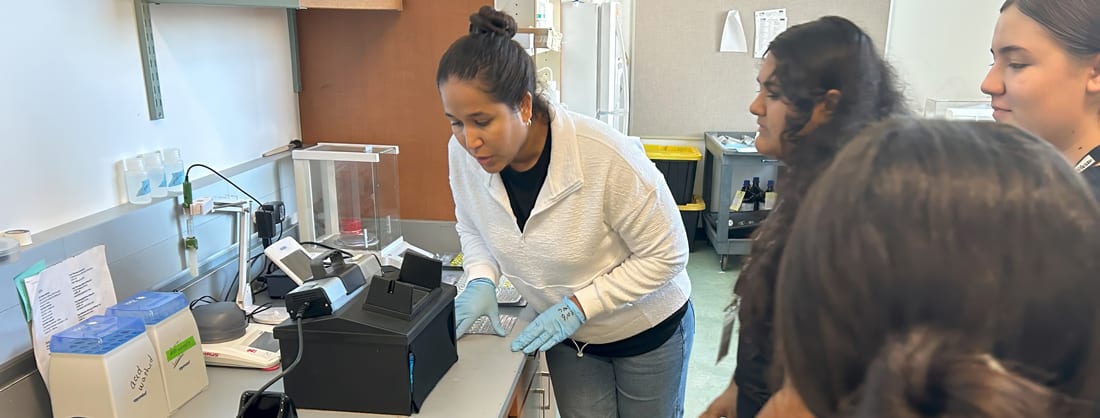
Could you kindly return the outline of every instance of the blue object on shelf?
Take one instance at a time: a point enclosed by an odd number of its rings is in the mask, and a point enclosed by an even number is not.
[[[129,317],[123,317],[100,315],[91,317],[72,327],[53,335],[50,340],[50,353],[65,353],[99,355],[105,354],[137,337],[145,332],[145,325],[140,319]]]
[[[183,294],[174,292],[157,292],[143,291],[107,309],[107,314],[113,316],[138,318],[148,325],[155,325],[182,310],[186,309],[188,304]]]

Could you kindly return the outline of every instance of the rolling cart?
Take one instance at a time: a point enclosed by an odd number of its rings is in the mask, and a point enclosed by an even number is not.
[[[723,271],[730,268],[736,256],[748,255],[751,247],[751,239],[746,231],[766,218],[768,211],[739,212],[729,210],[735,191],[735,187],[740,185],[742,180],[760,176],[763,182],[774,179],[778,186],[782,168],[780,162],[755,152],[739,152],[733,148],[724,146],[719,137],[724,136],[739,137],[744,135],[755,136],[755,132],[705,132],[706,154],[704,160],[703,199],[708,210],[704,212],[704,226],[708,239],[721,258],[720,266]],[[732,219],[734,226],[729,226]]]

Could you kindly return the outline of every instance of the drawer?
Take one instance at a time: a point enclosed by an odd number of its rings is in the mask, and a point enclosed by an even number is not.
[[[536,377],[540,369],[540,361],[543,356],[540,354],[534,357],[527,357],[516,383],[510,403],[508,414],[508,418],[515,418],[520,417],[526,405],[526,402],[530,396],[530,390],[536,381]]]
[[[526,400],[521,411],[519,418],[555,418],[557,414],[550,377],[544,356],[540,356],[539,367],[536,375],[527,394]]]

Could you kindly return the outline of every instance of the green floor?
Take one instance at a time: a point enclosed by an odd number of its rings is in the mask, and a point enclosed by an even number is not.
[[[688,271],[692,284],[692,298],[696,316],[696,330],[693,349],[689,366],[684,417],[695,418],[705,409],[709,402],[726,388],[731,378],[735,362],[735,345],[731,344],[731,353],[719,363],[715,364],[722,328],[723,311],[730,301],[733,283],[737,276],[737,271],[733,270],[724,272],[720,270],[719,263],[720,258],[707,242],[699,241],[691,254],[688,266]]]

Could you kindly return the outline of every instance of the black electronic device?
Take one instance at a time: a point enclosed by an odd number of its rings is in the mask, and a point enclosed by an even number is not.
[[[442,277],[442,265],[439,259],[425,257],[408,251],[404,256],[401,268],[397,275],[396,279],[391,276],[388,280],[383,275],[383,281],[367,289],[367,297],[362,309],[373,311],[403,319],[409,319],[416,315],[430,300],[429,296],[433,295],[432,290],[440,288]]]
[[[441,283],[441,266],[440,261],[406,253],[400,271],[387,271],[380,277],[374,277],[363,291],[353,295],[351,300],[331,314],[303,320],[303,364],[284,376],[284,390],[300,408],[384,414],[409,415],[416,412],[441,378],[457,360],[454,307],[455,287]],[[286,323],[275,328],[274,333],[280,344],[284,367],[297,355],[299,338],[294,324]]]
[[[345,289],[349,294],[360,288],[367,282],[367,278],[364,274],[362,269],[356,264],[346,264],[342,253],[338,250],[327,250],[317,257],[312,259],[310,267],[312,274],[312,280],[317,280],[330,277],[338,277],[343,283]]]
[[[269,274],[263,276],[263,280],[267,283],[267,291],[270,298],[277,299],[284,299],[288,293],[299,286],[295,281],[285,274]]]
[[[281,201],[270,201],[261,205],[261,209],[268,212],[272,213],[275,223],[280,223],[284,222],[286,217],[285,208],[285,204]]]
[[[290,316],[298,316],[300,312],[302,318],[309,318],[330,314],[339,309],[350,300],[353,294],[363,287],[367,281],[362,270],[357,265],[345,264],[342,255],[337,251],[330,250],[313,260],[311,266],[312,278],[285,295],[285,305]],[[309,308],[304,311],[298,312],[305,303],[310,301]]]
[[[249,404],[250,399],[258,392],[249,390],[242,393],[238,411],[238,415],[244,418],[297,418],[298,416],[294,402],[286,394],[279,392],[263,392],[258,399]],[[248,407],[245,411],[241,409]]]

